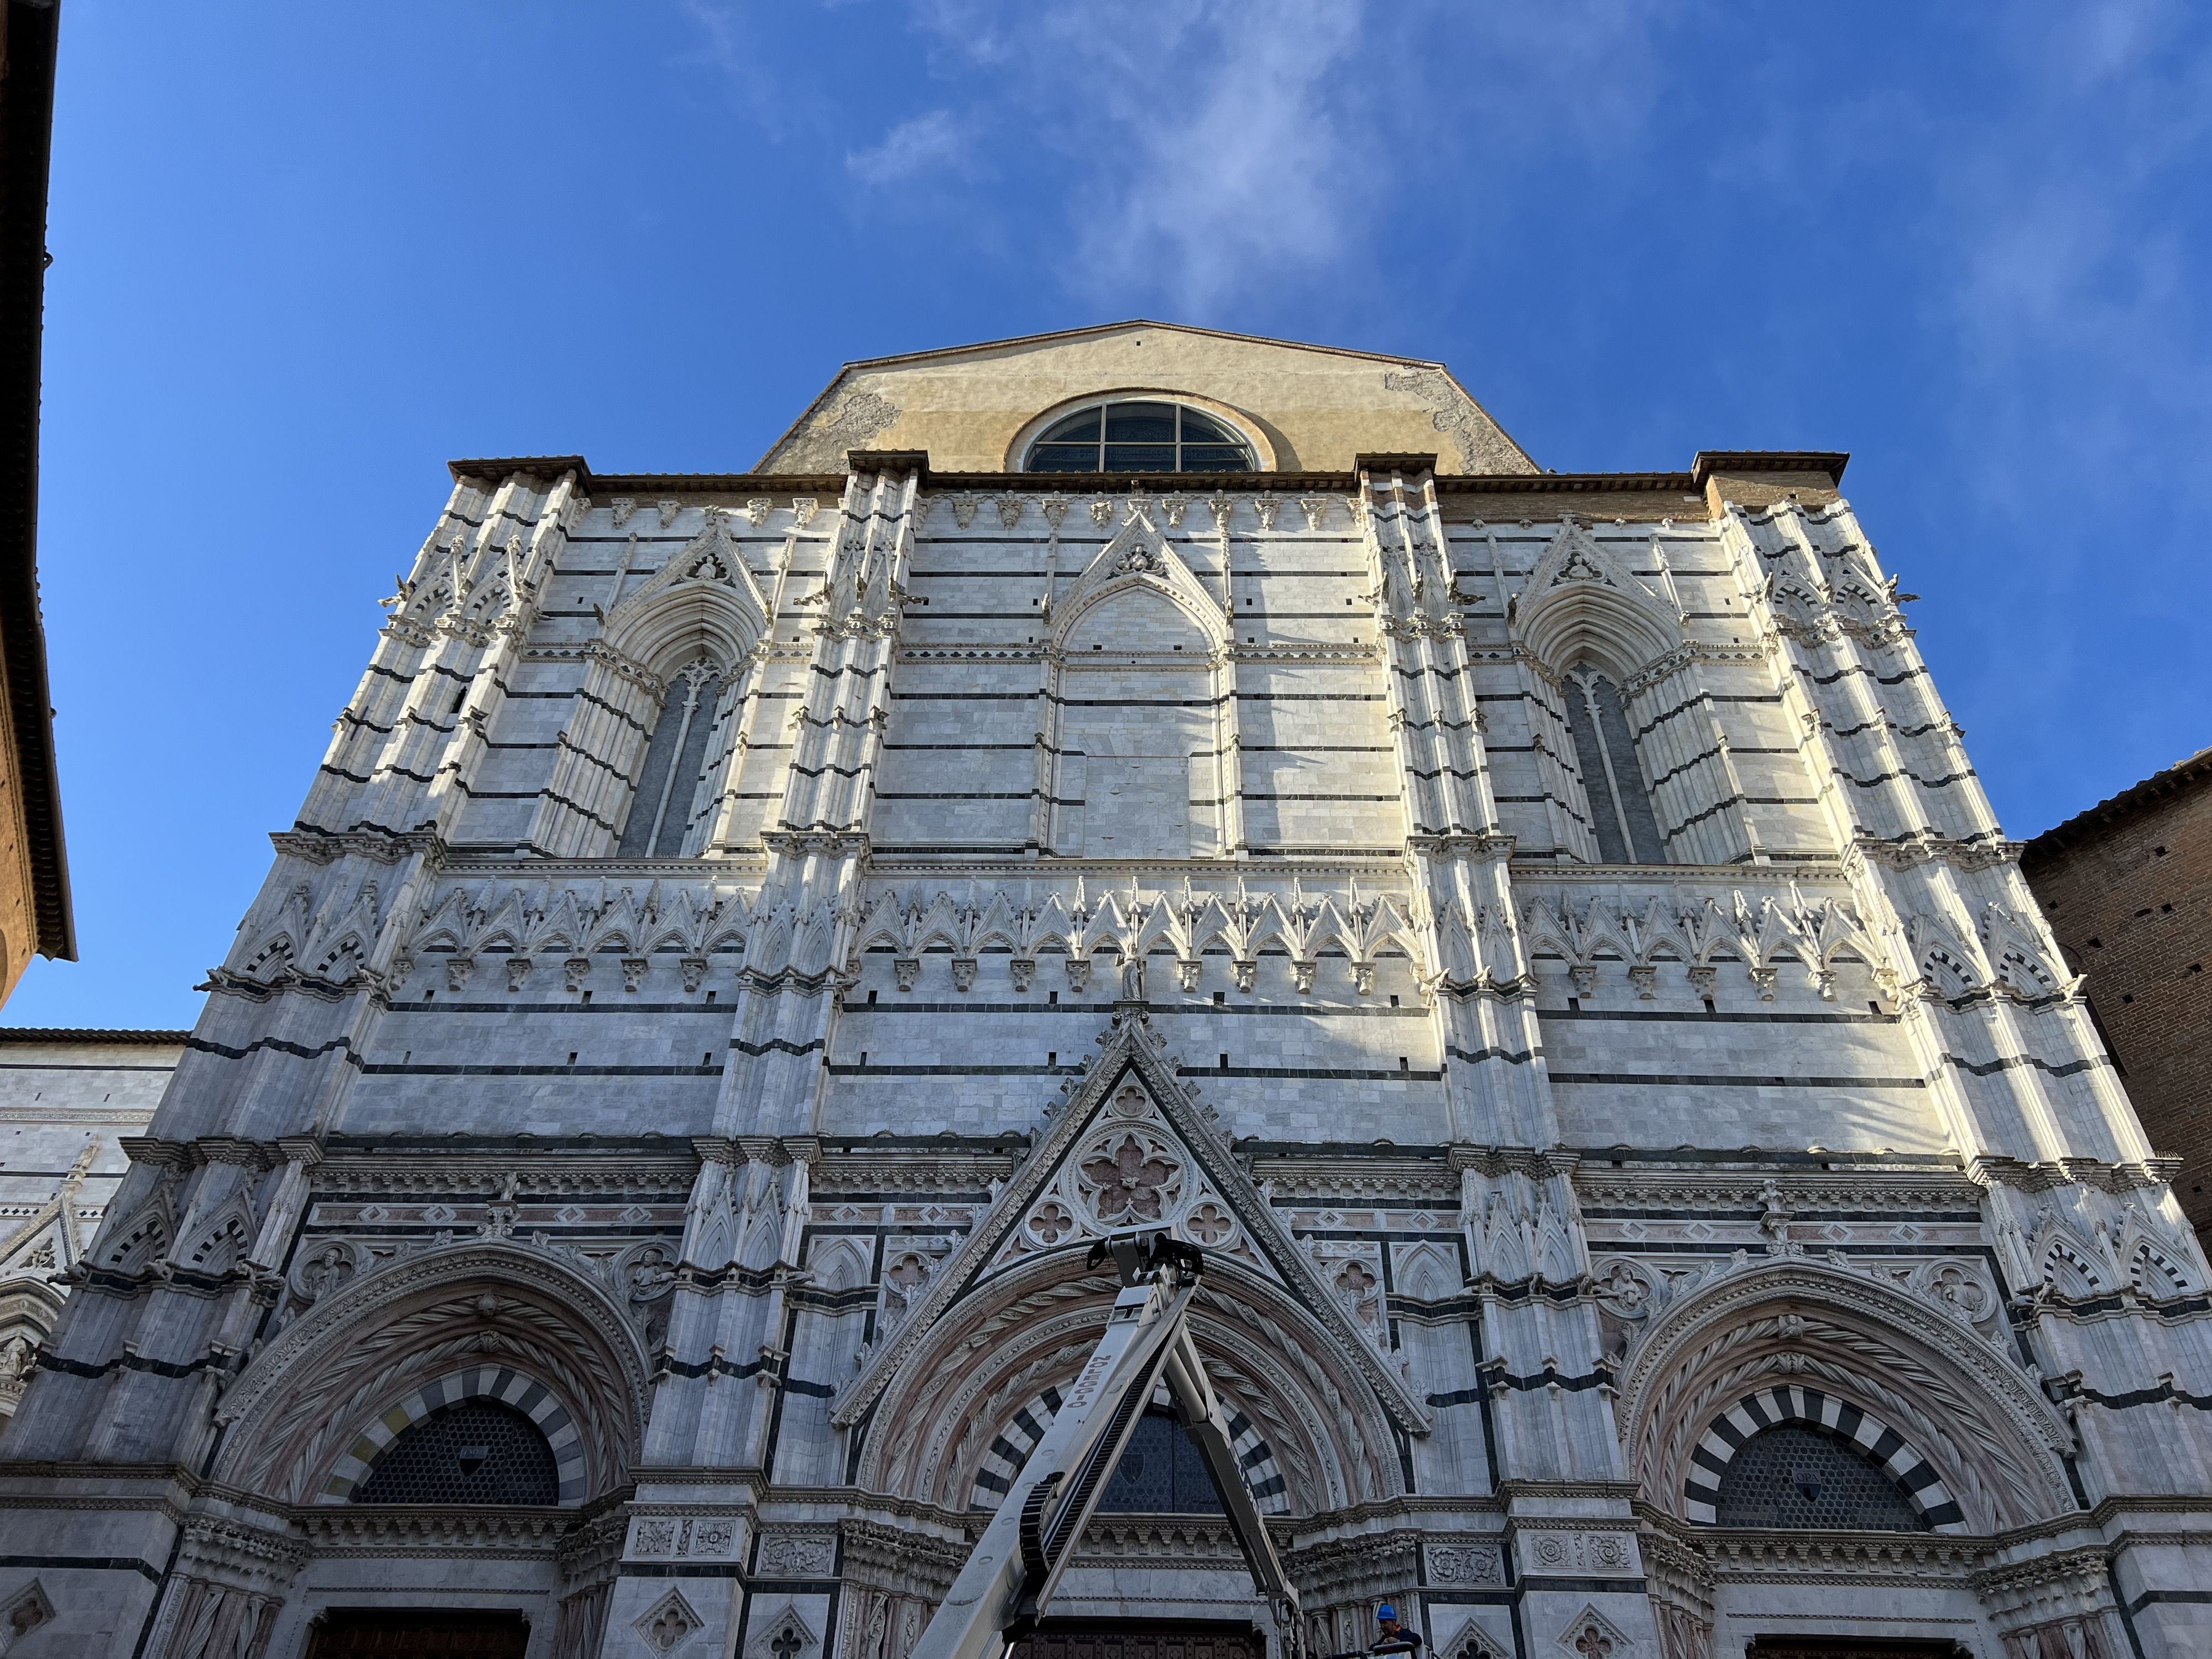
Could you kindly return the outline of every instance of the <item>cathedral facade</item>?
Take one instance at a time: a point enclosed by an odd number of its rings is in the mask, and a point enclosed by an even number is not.
[[[2203,1257],[2063,967],[1829,453],[1704,453],[1686,471],[1547,472],[1439,365],[1138,322],[849,365],[750,474],[598,476],[579,457],[470,460],[394,594],[372,659],[121,1179],[0,1443],[0,1652],[240,1659],[379,1651],[903,1659],[1100,1335],[1115,1285],[1086,1252],[1112,1229],[1164,1227],[1206,1252],[1194,1337],[1303,1602],[1295,1631],[1276,1629],[1175,1423],[1145,1421],[1033,1650],[1330,1654],[1365,1645],[1387,1601],[1446,1659],[1692,1659],[1872,1651],[2015,1659],[2172,1659],[2212,1649],[2212,1310]]]

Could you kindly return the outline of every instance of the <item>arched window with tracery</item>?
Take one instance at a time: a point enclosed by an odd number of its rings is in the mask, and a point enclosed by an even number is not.
[[[1613,864],[1662,864],[1668,862],[1652,807],[1651,797],[1619,688],[1613,679],[1586,660],[1565,674],[1563,688],[1570,731],[1575,744],[1589,813],[1589,823],[1603,862]]]
[[[1034,440],[1021,466],[1025,471],[1093,473],[1246,472],[1259,470],[1252,444],[1222,417],[1184,404],[1157,399],[1124,399],[1095,403],[1059,418]]]
[[[681,856],[692,826],[712,808],[727,745],[720,739],[726,713],[721,706],[724,681],[720,672],[702,656],[672,677],[647,749],[617,849],[619,857]]]

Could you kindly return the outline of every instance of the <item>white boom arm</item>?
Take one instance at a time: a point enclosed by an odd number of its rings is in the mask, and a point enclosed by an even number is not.
[[[1299,1600],[1279,1561],[1232,1449],[1230,1431],[1187,1328],[1187,1316],[1203,1266],[1198,1248],[1161,1234],[1116,1236],[1093,1247],[1091,1266],[1111,1256],[1123,1285],[1098,1347],[1064,1395],[1059,1410],[915,1646],[909,1659],[1000,1659],[1009,1644],[1034,1630],[1156,1387],[1165,1382],[1181,1420],[1206,1461],[1256,1586],[1268,1597],[1288,1659],[1297,1659]]]

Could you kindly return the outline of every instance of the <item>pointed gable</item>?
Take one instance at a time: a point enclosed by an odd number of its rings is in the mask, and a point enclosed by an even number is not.
[[[1534,473],[1538,467],[1441,363],[1141,320],[854,362],[847,366],[757,465],[762,474],[841,471],[853,448],[927,452],[935,471],[992,473],[1015,469],[1041,418],[1096,397],[1192,398],[1230,416],[1253,438],[1263,471],[1350,472],[1358,452],[1436,453],[1443,474]]]
[[[1000,1274],[1046,1253],[1080,1251],[1116,1229],[1158,1226],[1202,1246],[1211,1260],[1228,1262],[1281,1287],[1329,1331],[1401,1430],[1425,1435],[1431,1426],[1427,1407],[1393,1358],[1382,1351],[1384,1322],[1358,1318],[1358,1291],[1325,1283],[1316,1258],[1302,1248],[1233,1156],[1211,1112],[1196,1100],[1196,1086],[1180,1084],[1146,1014],[1128,1009],[1116,1012],[1098,1056],[1030,1155],[959,1248],[927,1275],[925,1290],[839,1399],[831,1421],[841,1427],[857,1422],[957,1303]]]
[[[1569,514],[1562,517],[1559,531],[1508,607],[1509,623],[1540,662],[1555,673],[1565,671],[1584,654],[1594,657],[1616,675],[1630,675],[1683,643],[1680,612],[1639,577],[1630,562]]]
[[[1117,605],[1125,594],[1148,593],[1177,608],[1185,626],[1197,630],[1204,648],[1215,648],[1227,642],[1227,621],[1219,602],[1203,585],[1152,520],[1147,503],[1131,505],[1121,526],[1066,592],[1054,604],[1049,617],[1057,636],[1070,642],[1102,609]],[[1167,640],[1150,641],[1152,651],[1169,650]]]

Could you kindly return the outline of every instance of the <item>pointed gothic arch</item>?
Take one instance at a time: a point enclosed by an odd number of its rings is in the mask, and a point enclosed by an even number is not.
[[[1626,560],[1568,516],[1510,606],[1509,626],[1554,682],[1577,662],[1587,659],[1617,684],[1627,684],[1684,642],[1680,617],[1672,606],[1644,584]]]
[[[1784,1256],[1733,1273],[1664,1308],[1638,1341],[1620,1376],[1618,1415],[1626,1462],[1647,1502],[1683,1521],[1711,1518],[1692,1510],[1713,1455],[1705,1448],[1716,1420],[1758,1389],[1805,1389],[1893,1430],[1941,1482],[1960,1517],[1943,1527],[1981,1536],[2070,1513],[2075,1504],[2061,1461],[2072,1451],[2072,1434],[2055,1407],[1993,1341],[1965,1334],[1958,1319],[1899,1286],[1830,1264]]]
[[[1056,853],[1112,857],[1201,857],[1231,848],[1240,835],[1234,801],[1239,794],[1228,623],[1221,605],[1152,520],[1147,504],[1133,503],[1114,534],[1069,587],[1050,599],[1048,701],[1036,833]]]
[[[487,1367],[521,1378],[532,1410],[546,1400],[566,1416],[584,1453],[580,1471],[563,1466],[562,1502],[585,1501],[619,1486],[641,1441],[649,1382],[637,1331],[608,1287],[550,1253],[507,1241],[481,1240],[423,1253],[354,1277],[271,1340],[227,1393],[216,1420],[226,1431],[210,1477],[290,1504],[315,1502],[352,1468],[375,1425],[459,1374]]]
[[[860,1424],[857,1480],[864,1489],[962,1510],[971,1506],[977,1479],[1009,1461],[994,1449],[1016,1414],[1048,1388],[1066,1388],[1096,1347],[1118,1288],[1111,1275],[1087,1269],[1081,1250],[1066,1249],[1042,1253],[962,1298],[915,1349]],[[1403,1487],[1389,1419],[1337,1337],[1279,1285],[1233,1262],[1212,1262],[1192,1312],[1191,1330],[1225,1412],[1249,1426],[1252,1443],[1263,1442],[1283,1484],[1262,1501],[1285,1513],[1308,1513],[1396,1496]]]
[[[529,841],[538,852],[561,857],[690,855],[700,851],[715,832],[736,739],[738,709],[749,689],[759,647],[772,634],[768,600],[719,513],[709,512],[708,525],[635,592],[617,603],[587,652],[588,665],[548,789],[541,798]]]

